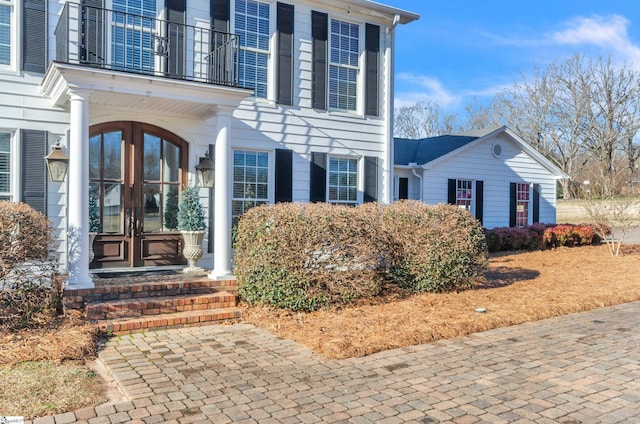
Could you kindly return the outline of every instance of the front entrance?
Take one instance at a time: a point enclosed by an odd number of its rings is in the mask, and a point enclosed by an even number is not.
[[[180,191],[187,181],[188,146],[185,141],[165,130],[151,125],[134,122],[111,122],[91,127],[89,142],[89,163],[90,195],[94,197],[98,206],[94,219],[99,221],[102,227],[93,245],[95,257],[89,267],[98,268],[180,265],[187,263],[182,256],[182,236],[177,230],[177,208]]]

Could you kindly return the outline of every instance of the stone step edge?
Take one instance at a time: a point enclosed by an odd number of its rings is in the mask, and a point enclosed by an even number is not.
[[[191,281],[169,281],[162,283],[140,283],[127,285],[102,286],[89,289],[64,290],[64,300],[66,308],[77,309],[83,309],[86,303],[90,303],[121,300],[126,299],[171,296],[193,294],[202,294],[220,291],[224,291],[232,293],[237,293],[237,281],[233,280],[217,281],[209,279],[202,279]]]
[[[155,329],[163,329],[205,325],[223,322],[233,322],[241,319],[241,311],[237,308],[226,308],[212,309],[200,311],[191,311],[140,317],[131,319],[102,321],[97,323],[99,333],[106,335],[123,335]]]
[[[131,299],[85,304],[85,316],[91,320],[101,320],[131,318],[143,316],[199,310],[227,308],[236,306],[236,295],[226,292],[217,292],[198,295],[185,295]]]

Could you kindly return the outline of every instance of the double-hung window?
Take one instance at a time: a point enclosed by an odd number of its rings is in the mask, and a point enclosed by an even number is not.
[[[246,88],[254,89],[255,97],[267,98],[267,87],[269,51],[270,17],[270,4],[253,0],[235,0],[235,32],[240,38],[239,66],[240,70],[240,85]]]
[[[516,183],[516,227],[523,227],[529,224],[530,196],[530,183]]]
[[[335,19],[331,19],[330,24],[330,44],[329,85],[329,108],[351,111],[357,110],[357,86],[360,43],[359,44],[360,30],[359,25]]]
[[[13,4],[12,0],[0,0],[0,67],[5,65],[7,66],[11,65],[12,51],[12,27]]]
[[[233,155],[233,187],[232,210],[232,222],[235,226],[239,219],[244,212],[252,207],[269,203],[269,154],[265,152],[238,150],[234,150]]]
[[[358,198],[358,160],[354,158],[334,157],[330,157],[328,162],[328,202],[333,203],[352,205],[357,204]]]
[[[112,5],[114,11],[111,26],[111,41],[112,67],[151,72],[155,70],[154,35],[156,23],[156,0],[113,0]],[[96,61],[96,58],[89,58]]]
[[[11,189],[11,133],[0,132],[0,200],[12,200]]]
[[[457,206],[470,212],[472,212],[473,202],[473,180],[465,180],[457,179],[456,182],[456,197],[455,201]]]

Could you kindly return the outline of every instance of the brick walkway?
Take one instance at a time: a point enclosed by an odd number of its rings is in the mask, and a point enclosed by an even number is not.
[[[143,333],[111,339],[99,355],[129,398],[128,402],[89,408],[72,413],[38,419],[33,423],[140,423],[175,422],[290,423],[342,422],[361,423],[443,422],[466,423],[596,423],[637,422],[640,414],[640,301],[585,313],[495,330],[457,339],[384,352],[367,357],[340,361],[323,359],[291,341],[279,339],[264,330],[244,324],[190,328]]]

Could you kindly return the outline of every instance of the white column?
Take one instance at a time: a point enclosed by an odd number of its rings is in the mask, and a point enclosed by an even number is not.
[[[231,111],[221,109],[217,114],[217,131],[215,145],[215,175],[214,198],[214,269],[209,275],[210,279],[221,280],[234,278],[231,263],[232,232],[231,221],[232,180],[231,176],[232,168],[232,153],[230,143]]]
[[[88,140],[89,136],[88,97],[87,93],[72,91],[70,98],[70,126],[68,183],[68,220],[67,235],[69,270],[67,282],[67,288],[90,288],[95,287],[89,272],[89,213],[88,209],[89,179],[89,153]]]

